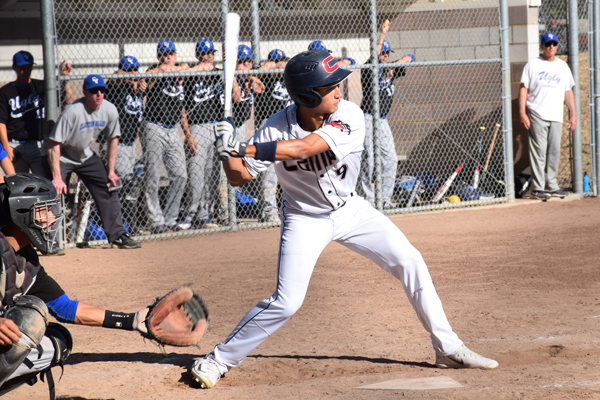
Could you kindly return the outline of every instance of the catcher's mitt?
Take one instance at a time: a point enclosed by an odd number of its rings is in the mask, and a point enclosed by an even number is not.
[[[162,345],[185,346],[189,346],[196,345],[202,338],[207,329],[209,318],[209,314],[207,306],[200,296],[188,287],[184,286],[174,290],[164,296],[156,298],[155,303],[148,308],[148,313],[145,319],[145,324],[148,331],[144,336],[157,342]]]

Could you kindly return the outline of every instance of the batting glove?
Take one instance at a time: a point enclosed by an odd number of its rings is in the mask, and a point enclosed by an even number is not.
[[[216,124],[215,129],[215,134],[216,140],[215,145],[221,161],[225,161],[231,156],[240,158],[245,156],[246,152],[246,144],[235,139],[234,134],[235,128],[235,124],[232,117],[220,119]]]

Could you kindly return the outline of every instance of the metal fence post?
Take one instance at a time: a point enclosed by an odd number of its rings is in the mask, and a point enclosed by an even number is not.
[[[593,2],[593,12],[594,34],[593,38],[594,74],[594,108],[595,132],[591,133],[595,136],[596,149],[595,147],[595,161],[594,182],[596,190],[600,189],[600,146],[597,145],[600,143],[600,66],[600,4],[597,0]]]
[[[56,74],[55,51],[54,47],[56,39],[54,28],[54,15],[53,0],[40,0],[42,28],[43,46],[44,77],[45,87],[45,112],[46,120],[49,125],[54,123],[58,117],[58,95]]]
[[[260,66],[261,62],[260,43],[260,26],[259,7],[258,0],[251,0],[251,13],[252,35],[252,50],[255,57],[253,63],[253,68],[256,69]]]
[[[370,0],[370,45],[372,65],[371,67],[372,73],[371,91],[372,95],[372,102],[373,108],[372,115],[373,127],[372,125],[373,137],[374,166],[375,188],[375,199],[376,207],[379,211],[383,209],[382,192],[382,169],[380,131],[380,117],[379,90],[379,74],[377,44],[377,34],[378,30],[377,25],[377,17],[376,0]]]
[[[568,32],[569,38],[568,43],[569,61],[569,65],[574,78],[575,84],[573,88],[573,92],[578,123],[572,133],[573,155],[573,168],[572,172],[573,188],[574,192],[582,196],[583,194],[582,171],[582,153],[581,130],[580,78],[579,73],[579,46],[578,9],[577,0],[569,0],[568,5]]]
[[[510,43],[509,39],[508,0],[500,0],[499,7],[500,21],[501,43],[502,73],[502,88],[503,110],[503,127],[505,162],[506,194],[510,202],[515,200],[514,173],[513,146],[512,127],[512,117],[510,63],[509,47]]]
[[[590,122],[590,153],[591,169],[589,173],[590,192],[597,197],[597,189],[595,177],[596,173],[595,164],[596,166],[595,143],[595,128],[596,124],[595,117],[595,107],[594,103],[595,93],[594,62],[594,42],[594,20],[593,5],[594,1],[590,0],[588,3],[588,76],[589,80],[588,95]]]

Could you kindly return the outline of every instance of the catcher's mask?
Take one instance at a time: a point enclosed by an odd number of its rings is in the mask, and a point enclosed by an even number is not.
[[[3,226],[12,222],[24,231],[35,247],[44,253],[51,253],[64,216],[61,211],[60,200],[57,196],[57,192],[53,184],[48,180],[40,176],[27,173],[17,173],[5,176],[5,185],[0,185],[0,201],[2,206],[0,219]]]

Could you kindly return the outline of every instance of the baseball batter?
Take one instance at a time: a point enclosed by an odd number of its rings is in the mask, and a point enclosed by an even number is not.
[[[289,60],[284,73],[285,84],[294,103],[272,116],[247,144],[235,141],[233,122],[223,119],[216,124],[217,152],[227,151],[230,157],[223,165],[229,181],[235,186],[242,185],[273,164],[284,193],[281,214],[282,223],[276,289],[272,296],[259,302],[241,321],[228,337],[204,358],[194,363],[190,371],[203,388],[212,388],[230,368],[239,366],[244,358],[285,323],[302,305],[313,269],[319,256],[328,243],[335,241],[370,259],[402,282],[406,294],[424,328],[429,332],[436,355],[436,366],[443,368],[496,368],[498,363],[469,350],[452,330],[422,256],[391,221],[354,192],[360,165],[365,133],[364,117],[358,105],[343,100],[338,86],[352,72],[340,68],[328,52],[318,50],[302,52]]]

